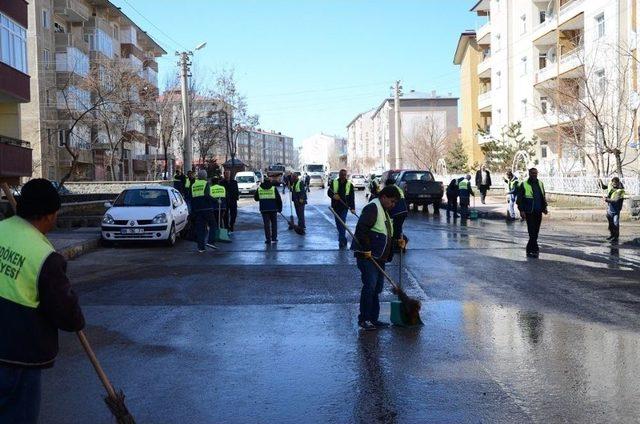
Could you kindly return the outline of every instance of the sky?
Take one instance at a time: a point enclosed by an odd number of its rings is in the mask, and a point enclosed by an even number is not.
[[[391,92],[390,88],[396,80],[401,80],[405,92],[412,90],[427,92],[435,90],[441,95],[459,95],[459,68],[453,64],[453,56],[461,31],[477,28],[477,19],[469,10],[475,2],[470,0],[117,0],[111,0],[169,53],[159,60],[161,86],[178,67],[174,51],[192,50],[200,43],[207,42],[207,47],[194,53],[194,74],[203,81],[212,81],[216,71],[225,68],[234,69],[239,89],[247,98],[250,112],[260,115],[260,128],[280,132],[293,137],[297,146],[303,139],[319,132],[346,136],[346,126],[357,114],[378,106]]]

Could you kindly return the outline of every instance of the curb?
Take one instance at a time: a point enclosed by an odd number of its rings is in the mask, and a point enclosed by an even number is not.
[[[607,223],[605,214],[591,214],[569,213],[558,211],[550,211],[550,215],[544,220],[559,221],[585,222],[602,223]],[[492,220],[506,220],[506,216],[504,212],[490,211],[479,211],[479,217],[482,218]],[[620,221],[623,222],[628,223],[637,222],[634,218],[627,214],[628,215],[623,214]]]
[[[63,249],[57,252],[62,255],[67,261],[72,260],[99,247],[100,238],[93,239],[87,240],[81,243]]]

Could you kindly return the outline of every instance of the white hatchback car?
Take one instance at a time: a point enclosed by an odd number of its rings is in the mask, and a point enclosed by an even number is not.
[[[350,179],[355,189],[360,190],[365,190],[366,186],[366,179],[364,175],[355,174],[350,177]]]
[[[113,203],[104,203],[108,209],[103,218],[101,228],[103,241],[107,243],[118,241],[129,241],[140,240],[165,241],[167,245],[173,246],[179,233],[186,227],[188,218],[188,208],[181,194],[175,188],[159,185],[152,185],[148,186],[134,187],[124,190]]]

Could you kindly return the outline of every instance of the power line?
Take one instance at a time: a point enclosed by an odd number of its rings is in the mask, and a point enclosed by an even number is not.
[[[156,25],[142,13],[127,0],[121,0],[125,3],[133,10],[152,26],[156,29],[167,38],[167,39],[172,41],[176,46],[184,48],[185,50],[189,50],[189,48],[185,46],[184,45],[173,38]]]

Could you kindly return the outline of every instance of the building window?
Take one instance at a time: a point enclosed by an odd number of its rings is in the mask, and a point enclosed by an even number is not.
[[[546,22],[546,10],[545,12],[544,10],[539,12],[539,20],[540,24]]]
[[[546,142],[542,142],[541,145],[541,158],[545,159],[546,158],[548,157],[548,148],[546,144]]]
[[[540,98],[540,106],[541,112],[544,116],[545,115],[548,113],[549,109],[549,101],[548,97],[545,96]]]
[[[51,145],[53,141],[52,142],[53,137],[52,133],[52,129],[48,128],[46,129],[47,139],[47,144],[50,145]]]
[[[43,28],[48,29],[50,28],[50,20],[49,13],[48,9],[43,9],[42,12],[42,24]]]
[[[522,28],[522,33],[523,35],[526,34],[527,30],[527,19],[526,14],[524,14],[521,16]]]
[[[604,13],[603,13],[595,17],[597,32],[597,38],[599,39],[605,36],[605,18]]]
[[[43,56],[44,68],[47,69],[49,68],[50,60],[50,51],[47,49],[43,49]]]
[[[527,57],[522,57],[521,60],[521,75],[523,76],[527,75],[528,69],[527,61],[528,63]]]
[[[64,33],[66,32],[64,26],[58,23],[59,22],[54,22],[54,32],[57,33]]]
[[[61,147],[65,147],[67,141],[68,135],[68,130],[66,129],[59,129],[58,132],[58,146]]]
[[[8,17],[0,13],[0,61],[26,74],[27,72],[27,61],[26,56],[27,52],[26,43],[26,29]]]

